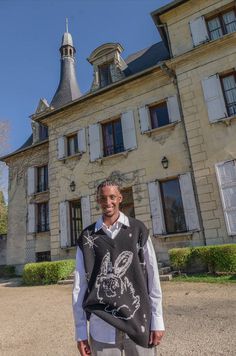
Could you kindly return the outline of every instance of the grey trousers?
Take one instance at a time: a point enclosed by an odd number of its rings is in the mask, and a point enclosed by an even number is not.
[[[157,347],[151,348],[150,349],[144,348],[134,343],[131,339],[126,337],[125,333],[117,330],[116,333],[116,343],[114,344],[110,344],[99,342],[95,340],[90,336],[90,343],[92,354],[92,356],[157,356]]]

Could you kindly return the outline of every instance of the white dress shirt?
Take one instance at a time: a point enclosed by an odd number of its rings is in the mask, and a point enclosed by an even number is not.
[[[144,256],[148,277],[148,285],[151,308],[151,330],[164,330],[164,326],[162,310],[162,295],[156,256],[150,236],[143,248]],[[76,265],[74,283],[72,298],[74,320],[75,326],[75,337],[76,341],[87,340],[88,338],[86,314],[82,307],[84,296],[87,289],[87,283],[82,250],[78,247],[76,257]],[[89,331],[92,337],[97,341],[113,344],[115,343],[115,337],[116,333],[115,328],[94,314],[91,314],[89,325]],[[112,226],[108,227],[104,224],[102,217],[98,219],[95,225],[95,232],[101,229],[112,239],[114,239],[123,225],[130,226],[128,217],[121,212],[118,219]]]

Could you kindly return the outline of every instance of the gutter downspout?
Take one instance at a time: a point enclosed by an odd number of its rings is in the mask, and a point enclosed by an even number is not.
[[[205,235],[203,222],[200,207],[200,205],[197,192],[197,187],[196,185],[194,173],[192,159],[190,152],[190,148],[187,133],[186,127],[185,125],[183,112],[182,103],[180,99],[180,95],[177,78],[175,72],[166,65],[166,63],[164,63],[160,65],[160,67],[164,73],[172,79],[173,83],[176,87],[179,100],[180,110],[181,116],[183,120],[183,124],[186,141],[187,147],[189,154],[190,163],[190,167],[193,179],[193,188],[195,195],[196,202],[199,219],[200,225],[203,235],[203,241],[205,246],[207,245],[206,243],[206,239]]]

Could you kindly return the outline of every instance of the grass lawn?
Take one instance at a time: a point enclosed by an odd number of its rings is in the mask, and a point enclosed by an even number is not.
[[[174,282],[180,282],[178,281],[185,282],[198,282],[215,283],[219,283],[223,284],[228,283],[236,283],[236,274],[232,275],[213,275],[205,273],[206,274],[202,274],[186,275],[174,276],[172,280]]]

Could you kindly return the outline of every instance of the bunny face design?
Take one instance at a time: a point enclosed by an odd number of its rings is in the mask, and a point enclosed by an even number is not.
[[[113,267],[112,263],[110,259],[110,254],[108,251],[103,258],[100,269],[100,273],[97,277],[96,282],[97,293],[97,297],[100,302],[104,302],[105,297],[109,298],[109,305],[106,306],[105,310],[110,313],[114,316],[118,318],[127,319],[131,318],[140,306],[140,296],[135,295],[135,291],[132,284],[127,277],[122,278],[125,274],[132,262],[133,258],[133,253],[130,251],[123,251],[117,258],[115,262]],[[127,300],[127,305],[123,305],[116,309],[117,302],[121,295],[125,296]],[[125,310],[125,318],[122,313]]]

